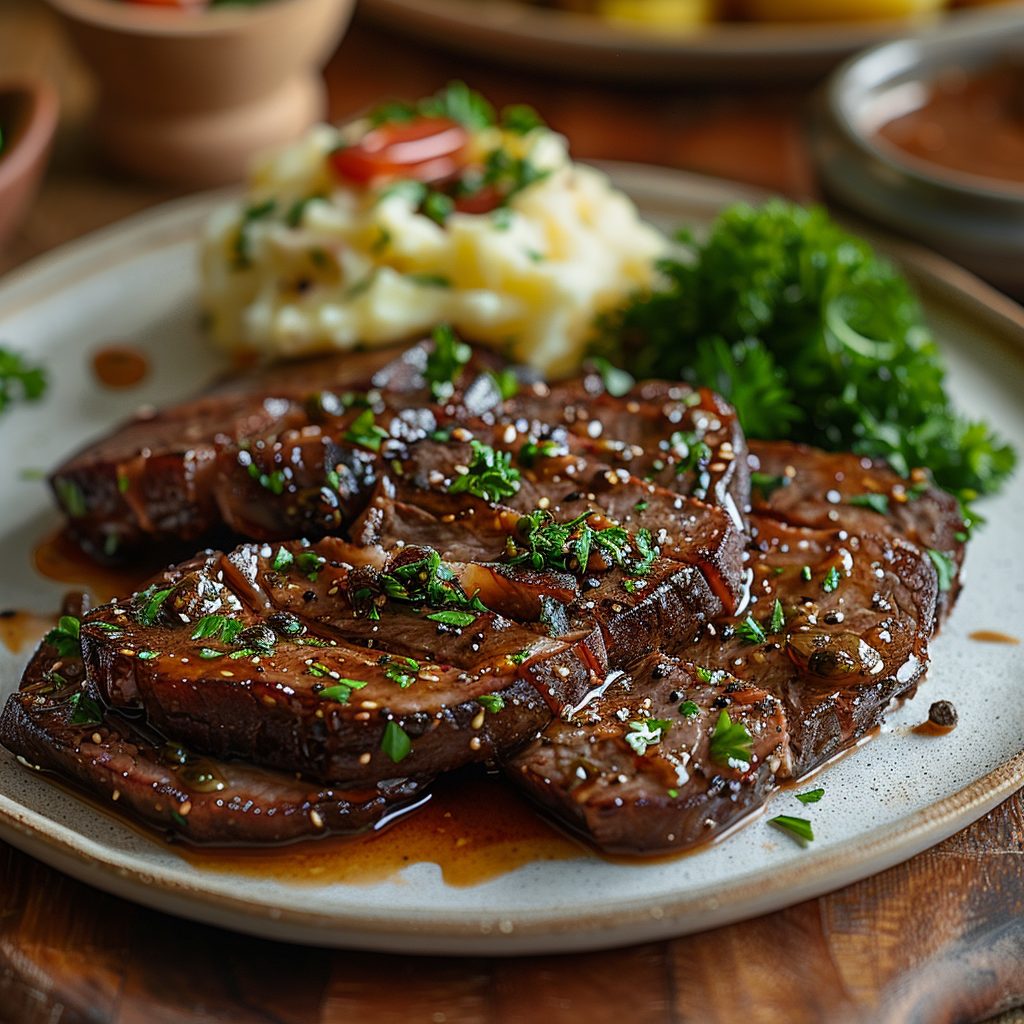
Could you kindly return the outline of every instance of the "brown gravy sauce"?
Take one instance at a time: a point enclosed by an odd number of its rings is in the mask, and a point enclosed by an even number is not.
[[[928,162],[935,168],[1024,186],[1024,64],[1005,63],[974,74],[954,69],[928,84],[924,100],[919,106],[891,119],[877,128],[876,137],[884,143],[917,160]]]
[[[977,630],[969,633],[969,639],[980,642],[1007,644],[1015,645],[1020,643],[1019,639],[1013,636],[1000,632],[992,630]]]
[[[934,737],[947,735],[955,729],[956,725],[943,726],[933,722],[929,719],[917,725],[911,730],[914,734]]]
[[[383,828],[355,837],[331,837],[272,848],[202,848],[179,844],[174,847],[183,858],[200,869],[268,877],[290,882],[368,884],[393,879],[410,864],[425,862],[439,865],[445,882],[451,886],[474,886],[533,862],[565,860],[592,854],[582,845],[559,832],[501,779],[468,773],[440,779],[425,806],[401,816]]]
[[[95,377],[103,386],[113,389],[124,389],[136,386],[144,380],[149,371],[149,361],[145,354],[133,346],[124,344],[109,344],[95,351],[92,357],[92,366]]]
[[[61,530],[41,540],[34,550],[34,564],[37,571],[47,578],[71,585],[85,591],[98,603],[105,602],[116,596],[126,596],[139,589],[159,566],[151,564],[141,564],[123,567],[111,567],[98,564],[82,551],[77,544]]]

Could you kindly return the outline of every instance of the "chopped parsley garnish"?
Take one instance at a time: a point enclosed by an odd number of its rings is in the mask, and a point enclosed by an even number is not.
[[[838,588],[841,578],[838,568],[832,565],[828,571],[822,583],[822,588],[825,593],[832,593]]]
[[[204,616],[198,620],[191,635],[191,640],[205,640],[209,639],[218,640],[226,644],[231,644],[244,627],[242,623],[228,616],[213,614]]]
[[[713,760],[744,772],[749,770],[752,754],[752,746],[753,738],[743,723],[732,721],[727,710],[723,709],[712,731],[710,741],[710,755]]]
[[[649,747],[660,743],[672,724],[671,720],[650,718],[642,720],[629,722],[625,740],[637,755],[643,756]]]
[[[154,660],[159,656],[158,652],[146,649],[138,651],[137,654],[138,659],[145,661]]]
[[[286,478],[283,470],[275,470],[265,474],[255,462],[249,461],[247,465],[247,471],[250,477],[258,482],[260,486],[269,491],[273,494],[279,496],[284,492]]]
[[[769,474],[758,471],[752,471],[750,475],[751,487],[761,492],[762,496],[766,498],[774,491],[789,484],[790,480],[786,476]]]
[[[443,227],[447,219],[454,210],[454,200],[443,193],[431,190],[426,195],[421,205],[421,213]]]
[[[385,728],[381,742],[381,750],[389,757],[392,762],[397,764],[406,758],[412,751],[412,745],[409,735],[393,720],[389,720]]]
[[[69,705],[71,712],[68,720],[71,725],[95,726],[102,724],[102,711],[98,703],[82,692],[77,692],[70,698]]]
[[[539,127],[544,127],[545,123],[540,117],[534,108],[524,104],[516,104],[505,107],[502,112],[501,124],[505,130],[519,135],[524,135]]]
[[[53,484],[59,503],[70,518],[79,518],[85,516],[87,512],[87,506],[84,494],[80,487],[73,481],[63,477],[56,477]]]
[[[927,548],[926,552],[937,573],[939,590],[944,593],[950,590],[957,573],[955,561],[948,555],[935,549]]]
[[[330,700],[343,704],[348,703],[353,691],[361,689],[368,685],[366,681],[362,680],[344,677],[338,677],[333,685],[326,687],[318,692],[317,696],[323,699]]]
[[[150,626],[154,624],[161,611],[166,600],[172,592],[172,588],[158,589],[156,585],[151,585],[135,597],[135,619],[141,626]]]
[[[352,421],[345,433],[344,438],[353,443],[374,451],[379,451],[383,441],[389,437],[389,432],[376,424],[373,410],[367,407]]]
[[[580,574],[586,571],[591,553],[596,550],[606,559],[632,575],[646,575],[658,554],[658,549],[653,546],[650,532],[643,528],[632,535],[622,527],[610,527],[598,531],[588,525],[588,521],[595,513],[590,510],[566,522],[558,523],[550,512],[538,509],[521,517],[517,522],[515,534],[507,538],[506,551],[510,565],[528,564],[535,570],[562,570]]]
[[[505,706],[505,701],[499,694],[486,694],[477,698],[478,703],[489,713],[499,713]]]
[[[812,578],[812,571],[810,566],[804,565],[801,570],[801,579],[807,582],[810,582]]]
[[[836,225],[824,211],[775,199],[758,208],[740,204],[723,211],[707,235],[679,238],[688,251],[659,262],[662,283],[656,291],[641,293],[600,323],[598,349],[639,377],[680,377],[720,392],[737,410],[745,433],[750,437],[792,440],[884,458],[903,476],[916,466],[929,466],[938,484],[966,499],[967,490],[983,494],[997,491],[1015,468],[1016,454],[985,422],[969,420],[955,410],[945,390],[946,370],[918,303],[904,277],[867,244]]]
[[[735,634],[742,639],[751,644],[762,644],[766,642],[767,636],[761,625],[754,619],[752,615],[748,614],[745,620],[735,627]]]
[[[389,598],[421,605],[426,604],[433,608],[483,612],[487,610],[478,598],[468,596],[459,583],[455,574],[448,565],[444,563],[436,550],[430,549],[424,557],[394,566],[379,576],[378,583],[381,589]]]
[[[47,387],[47,376],[44,368],[26,362],[23,356],[0,346],[0,413],[16,401],[35,401],[42,397]]]
[[[81,652],[80,629],[80,621],[72,616],[60,616],[56,627],[48,632],[43,638],[43,642],[54,647],[61,658],[69,658],[78,656]]]
[[[444,610],[426,615],[428,619],[442,624],[448,626],[462,628],[472,625],[478,617],[477,613],[452,610]]]
[[[520,464],[527,468],[532,468],[540,458],[552,458],[567,454],[567,450],[565,446],[551,439],[546,439],[537,442],[529,441],[522,445],[517,457]]]
[[[519,392],[519,382],[514,371],[510,368],[504,368],[497,371],[491,371],[488,375],[494,384],[503,401],[515,397]]]
[[[806,819],[787,815],[779,815],[768,820],[770,824],[787,832],[802,842],[810,842],[814,840],[813,830],[810,821]]]
[[[318,577],[320,568],[326,561],[324,557],[312,551],[301,551],[293,557],[295,567],[312,582],[316,581]]]
[[[635,384],[635,378],[628,372],[611,364],[609,360],[602,357],[594,357],[590,361],[601,378],[605,391],[613,397],[622,397],[630,391]]]
[[[846,504],[853,506],[866,507],[882,515],[887,515],[889,512],[889,499],[887,495],[879,493],[865,493],[848,498]]]
[[[248,206],[243,213],[235,239],[233,249],[234,265],[235,269],[245,269],[251,266],[252,254],[251,249],[252,243],[250,231],[251,227],[255,222],[265,219],[275,212],[277,205],[276,199],[271,198],[261,202]]]
[[[700,708],[693,700],[685,700],[679,704],[678,712],[681,716],[687,718],[695,718],[700,712]]]
[[[634,511],[637,513],[641,513],[647,510],[649,506],[649,502],[645,500],[637,502],[634,506]]]
[[[448,400],[453,393],[455,383],[472,354],[470,347],[457,339],[451,327],[447,325],[440,325],[433,330],[433,347],[428,356],[424,376],[430,388],[431,394],[435,401],[443,402]]]
[[[777,633],[781,631],[785,624],[785,615],[784,610],[779,599],[775,599],[769,627],[771,633]]]
[[[291,552],[287,549],[283,547],[279,547],[271,563],[271,568],[276,571],[280,572],[292,566],[294,562],[294,558]]]
[[[449,493],[468,493],[492,502],[498,502],[501,498],[511,496],[518,492],[520,475],[518,470],[511,466],[511,454],[499,451],[474,439],[470,442],[472,449],[472,459],[466,473],[457,476],[452,481],[448,489]]]
[[[825,794],[824,788],[819,788],[795,795],[797,800],[804,804],[811,804],[819,802]]]
[[[325,198],[320,194],[314,194],[301,198],[292,203],[285,215],[285,222],[287,226],[294,229],[300,227],[308,205],[315,200]]]
[[[410,687],[416,683],[420,665],[415,659],[404,657],[399,657],[392,659],[388,656],[384,656],[390,658],[384,670],[384,675],[388,680],[397,684],[403,689]]]
[[[531,652],[531,648],[526,648],[516,652],[515,652],[506,656],[508,661],[514,665],[520,665],[529,658]]]

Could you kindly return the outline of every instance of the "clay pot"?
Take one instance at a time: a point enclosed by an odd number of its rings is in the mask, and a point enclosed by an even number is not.
[[[95,120],[95,135],[108,157],[120,168],[142,178],[197,187],[236,181],[242,177],[250,157],[260,150],[294,140],[326,113],[326,97],[320,71],[341,38],[351,15],[353,0],[268,0],[261,4],[187,10],[106,0],[47,0],[62,16],[74,43],[98,80],[99,94]]]
[[[0,150],[0,246],[14,233],[27,213],[45,168],[58,117],[58,101],[54,89],[42,80],[0,81],[0,128],[3,134],[3,146]]]

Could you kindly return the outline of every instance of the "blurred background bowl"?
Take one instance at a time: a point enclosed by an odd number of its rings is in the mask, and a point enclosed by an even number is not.
[[[883,44],[851,59],[834,73],[812,119],[812,149],[823,187],[830,198],[878,223],[923,242],[1017,297],[1024,296],[1024,181],[950,169],[944,157],[912,154],[878,136],[880,126],[921,106],[934,85],[957,75],[966,84],[972,77],[1002,67],[1014,70],[1024,84],[1024,18],[1019,11],[1005,12],[978,23],[955,25],[922,37]],[[1024,86],[1007,115],[1024,139]],[[979,118],[979,130],[997,129]],[[969,102],[969,90],[963,90],[963,102]]]
[[[58,118],[58,101],[54,89],[43,80],[24,80],[0,81],[0,130],[3,142],[0,148],[0,247],[20,225],[30,206],[45,168]]]
[[[240,180],[253,153],[293,140],[326,114],[326,95],[320,72],[347,27],[355,0],[268,0],[264,3],[190,10],[106,0],[47,0],[60,13],[73,42],[98,82],[95,134],[107,157],[122,169],[145,179],[198,187]]]

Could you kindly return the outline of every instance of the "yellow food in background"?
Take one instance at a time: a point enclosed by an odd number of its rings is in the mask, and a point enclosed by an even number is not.
[[[742,11],[749,17],[760,21],[803,22],[848,21],[862,21],[923,15],[938,12],[950,6],[948,0],[742,0]]]
[[[579,365],[596,314],[618,304],[634,290],[654,283],[653,259],[665,253],[668,243],[658,231],[641,221],[634,204],[595,169],[571,162],[564,138],[540,126],[524,136],[489,127],[475,134],[470,144],[484,153],[499,145],[512,157],[527,159],[546,175],[514,194],[503,208],[483,214],[453,212],[442,224],[421,213],[407,192],[395,187],[362,187],[339,180],[330,167],[330,155],[342,139],[338,129],[324,125],[254,167],[245,200],[218,208],[205,229],[202,256],[203,301],[214,339],[226,348],[286,356],[375,345],[419,337],[444,321],[468,339],[488,344],[550,375],[566,374]]]
[[[688,29],[709,23],[715,19],[717,6],[714,0],[599,0],[595,12],[608,20],[641,25],[645,27],[671,30]]]

